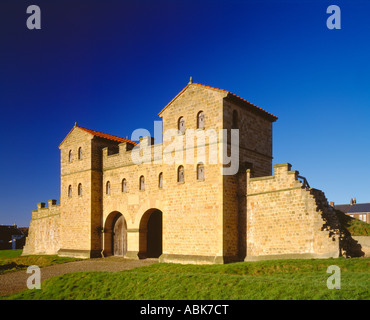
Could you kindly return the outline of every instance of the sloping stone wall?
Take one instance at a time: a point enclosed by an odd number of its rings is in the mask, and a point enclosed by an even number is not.
[[[321,258],[338,257],[340,253],[339,239],[340,237],[339,224],[334,212],[329,211],[329,206],[324,204],[326,200],[321,191],[305,187],[298,177],[298,171],[291,171],[291,164],[280,164],[274,166],[274,176],[252,178],[249,169],[247,173],[247,255],[245,260],[251,260],[281,258]]]
[[[45,203],[38,203],[38,210],[33,211],[29,229],[28,237],[26,239],[26,243],[23,249],[22,255],[32,255],[39,254],[56,255],[60,247],[60,205],[56,205],[56,200],[49,200],[48,207],[45,207]]]

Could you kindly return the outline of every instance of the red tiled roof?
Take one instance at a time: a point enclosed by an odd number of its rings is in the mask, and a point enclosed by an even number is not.
[[[229,91],[229,95],[235,98],[247,103],[251,106],[260,111],[273,118],[275,119],[272,121],[276,121],[278,118],[278,117],[257,106],[250,102],[230,92]]]
[[[108,134],[93,130],[85,128],[78,126],[76,126],[76,127],[85,131],[97,137],[98,137],[114,141],[122,143],[122,142],[126,142],[130,143],[134,145],[137,145],[137,143],[125,138],[123,138],[116,136]]]
[[[179,92],[158,114],[159,115],[169,106],[187,89],[190,85],[195,85],[222,92],[227,93],[228,97],[232,97],[238,100],[248,104],[253,108],[263,113],[269,117],[272,121],[276,121],[278,118],[274,115],[259,107],[240,97],[226,90],[213,87],[197,83],[189,83],[186,87]]]
[[[126,142],[130,143],[134,145],[137,145],[137,143],[128,139],[108,134],[93,130],[85,128],[75,125],[73,128],[64,139],[60,144],[59,147],[60,147],[70,134],[75,128],[78,128],[94,136],[105,139],[115,141],[121,143]]]

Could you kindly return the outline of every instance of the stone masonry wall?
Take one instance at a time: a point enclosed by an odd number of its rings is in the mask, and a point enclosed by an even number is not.
[[[60,146],[61,156],[61,247],[59,255],[64,256],[87,257],[100,255],[101,247],[101,232],[99,232],[102,222],[102,148],[109,146],[115,147],[118,142],[103,141],[84,131],[78,127],[75,127],[66,138]],[[70,198],[67,191],[70,185],[72,188],[72,195]],[[78,195],[78,187],[81,183],[82,189],[82,193]],[[82,153],[82,157],[78,158],[78,151],[81,147]],[[69,161],[69,152],[72,151],[72,162]]]
[[[56,200],[49,200],[48,207],[45,207],[45,203],[38,203],[38,209],[32,212],[32,216],[28,236],[26,239],[26,244],[23,249],[22,255],[30,255],[41,254],[56,255],[60,247],[60,205],[56,205]]]
[[[239,131],[239,169],[236,174],[223,176],[223,239],[223,249],[229,261],[244,259],[245,256],[246,204],[245,200],[246,196],[245,173],[246,168],[251,167],[256,176],[264,176],[271,175],[272,169],[272,121],[261,116],[255,113],[242,104],[230,101],[226,97],[223,104],[223,128],[228,130],[228,136],[233,128],[233,115],[236,111],[237,119],[237,128]],[[222,143],[228,143],[228,156],[231,156],[231,146],[232,140],[229,138]]]
[[[92,140],[93,136],[76,127],[67,137],[60,148],[61,153],[61,250],[58,255],[64,256],[68,256],[76,250],[87,252],[91,249],[91,199],[92,195],[91,192],[92,176],[91,172],[92,166]],[[82,159],[78,159],[78,149],[82,147]],[[82,195],[78,195],[78,185],[82,184]],[[70,185],[72,188],[72,196],[68,196],[68,189]],[[69,151],[72,150],[72,162],[69,161]],[[74,256],[79,257],[80,253],[73,253]]]
[[[281,258],[319,258],[338,257],[340,253],[338,222],[333,212],[328,211],[328,207],[321,203],[326,201],[321,191],[304,187],[302,182],[298,180],[298,172],[290,170],[291,164],[274,165],[274,176],[255,178],[251,177],[250,171],[247,172],[247,255],[245,260],[251,260]]]

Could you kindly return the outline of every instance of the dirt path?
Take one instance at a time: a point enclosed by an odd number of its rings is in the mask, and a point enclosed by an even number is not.
[[[152,264],[158,262],[158,259],[129,260],[127,259],[116,257],[111,257],[103,259],[102,258],[83,260],[54,265],[41,268],[41,282],[51,277],[67,273],[86,271],[103,271],[114,272],[131,269]],[[0,275],[0,296],[15,293],[27,289],[27,279],[30,275],[24,270],[11,272]]]

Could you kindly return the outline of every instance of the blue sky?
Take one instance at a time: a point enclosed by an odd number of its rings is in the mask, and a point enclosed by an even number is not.
[[[370,114],[370,1],[211,1],[207,0],[191,1],[176,0],[158,1],[62,1],[51,1],[2,1],[0,5],[0,132],[2,138],[0,164],[0,224],[11,224],[15,222],[20,226],[28,226],[35,203],[60,198],[60,158],[58,146],[76,122],[84,127],[124,137],[129,136],[136,128],[145,128],[153,133],[153,121],[160,120],[157,114],[187,83],[191,75],[196,82],[228,90],[278,116],[279,120],[274,125],[274,163],[288,162],[308,180],[311,186],[323,190],[329,201],[348,203],[351,197],[356,197],[358,202],[370,202],[369,144],[370,136],[368,121]],[[38,4],[41,10],[41,30],[26,29],[26,8],[32,4]],[[341,10],[341,30],[329,30],[326,25],[328,5],[337,4]]]

